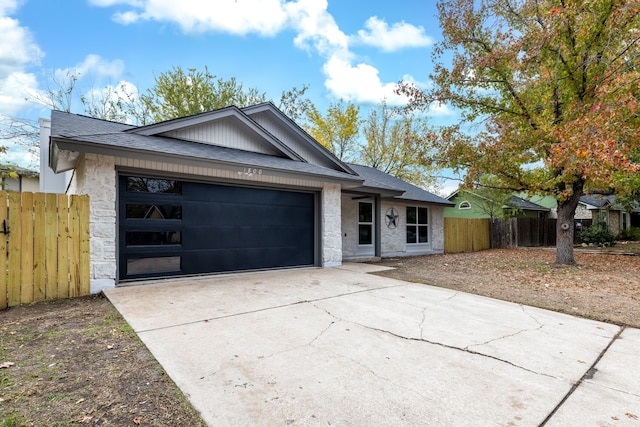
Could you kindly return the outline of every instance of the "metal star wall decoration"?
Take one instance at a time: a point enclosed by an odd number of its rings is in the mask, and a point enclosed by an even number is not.
[[[397,227],[398,223],[399,216],[396,210],[392,207],[387,210],[385,220],[387,227],[392,229]]]

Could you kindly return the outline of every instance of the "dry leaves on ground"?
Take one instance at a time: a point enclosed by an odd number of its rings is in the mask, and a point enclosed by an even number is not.
[[[501,249],[468,253],[385,259],[381,263],[397,269],[379,274],[399,279],[439,286],[563,312],[593,319],[636,327],[640,327],[640,256],[586,253],[576,252],[577,266],[559,266],[555,264],[555,252],[543,249]]]

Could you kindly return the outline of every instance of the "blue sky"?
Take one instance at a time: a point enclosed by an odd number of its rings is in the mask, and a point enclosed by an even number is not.
[[[27,118],[48,117],[48,110],[35,102],[24,100],[45,90],[48,78],[70,71],[82,73],[78,84],[81,91],[125,83],[134,91],[143,92],[153,84],[153,76],[177,66],[202,69],[207,66],[212,73],[226,79],[234,77],[246,87],[255,87],[277,102],[283,90],[310,84],[310,98],[322,111],[331,103],[340,99],[361,105],[363,112],[385,97],[390,104],[402,104],[405,100],[392,93],[397,80],[407,80],[423,87],[429,84],[432,45],[440,36],[434,0],[209,0],[0,0],[0,87],[0,115]],[[433,124],[451,120],[452,112],[443,107],[434,107],[429,113]],[[30,160],[23,150],[12,147],[5,159],[25,166]]]

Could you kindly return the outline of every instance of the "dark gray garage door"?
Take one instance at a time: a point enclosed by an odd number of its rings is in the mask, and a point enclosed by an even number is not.
[[[315,265],[315,217],[316,193],[208,184],[166,179],[131,176],[120,176],[119,189],[119,273],[121,279],[197,274],[311,265]]]

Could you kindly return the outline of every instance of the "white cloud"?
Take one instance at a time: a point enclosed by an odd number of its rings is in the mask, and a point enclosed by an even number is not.
[[[15,12],[20,4],[16,1],[0,0],[0,16],[0,58],[0,114],[14,115],[29,104],[25,99],[30,91],[37,87],[35,75],[26,72],[28,67],[39,63],[44,54],[35,42],[29,30],[21,25],[18,20],[6,16],[6,14]]]
[[[457,115],[457,113],[444,103],[434,102],[428,106],[427,115],[434,117],[453,117]]]
[[[102,88],[91,88],[86,95],[91,99],[110,101],[116,102],[119,100],[128,100],[129,98],[134,102],[138,97],[139,90],[136,85],[127,81],[121,81],[114,85],[108,85]]]
[[[423,27],[418,27],[404,22],[396,23],[390,26],[384,21],[376,17],[370,17],[365,23],[366,30],[359,30],[356,37],[353,38],[354,42],[381,48],[384,52],[391,52],[406,48],[426,47],[433,44],[433,39],[426,35]]]
[[[7,150],[2,157],[2,163],[16,165],[33,170],[37,170],[38,168],[39,159],[38,152],[34,152],[25,148],[25,145],[16,142],[8,141],[3,143]]]
[[[204,2],[200,0],[92,0],[91,4],[104,7],[108,6],[125,5],[133,8],[123,12],[119,12],[114,15],[114,20],[123,24],[131,24],[139,21],[152,20],[163,22],[175,22],[185,33],[224,32],[239,35],[255,33],[265,36],[271,36],[282,30],[287,23],[287,16],[280,0],[224,0]]]
[[[236,35],[257,34],[261,36],[271,36],[289,28],[296,32],[293,42],[295,46],[312,54],[318,54],[326,60],[323,70],[326,77],[325,86],[335,98],[348,100],[352,102],[377,103],[385,98],[389,104],[398,105],[406,103],[406,97],[395,95],[396,82],[386,83],[381,80],[378,70],[372,65],[364,63],[355,64],[355,56],[349,44],[372,45],[389,52],[408,47],[421,47],[430,45],[433,41],[425,34],[424,29],[404,22],[389,24],[375,16],[366,21],[364,29],[354,36],[346,36],[329,12],[327,0],[220,0],[216,2],[203,2],[199,0],[183,0],[179,2],[172,0],[90,0],[92,4],[103,7],[125,6],[113,16],[117,22],[128,25],[145,20],[176,23],[185,33],[223,32]]]
[[[378,103],[384,100],[390,105],[404,105],[407,101],[406,97],[393,93],[396,87],[396,83],[383,83],[380,78],[378,70],[374,67],[370,65],[361,63],[354,66],[349,62],[335,56],[329,59],[326,63],[323,70],[327,78],[325,82],[325,86],[336,98],[343,99],[350,102],[373,103]]]
[[[5,16],[0,18],[0,33],[2,36],[0,39],[0,77],[3,77],[12,72],[23,70],[25,67],[33,63],[38,63],[43,55],[40,49],[33,40],[28,29],[20,26],[17,20]]]
[[[348,49],[348,37],[342,32],[332,16],[327,10],[328,5],[326,0],[297,0],[299,1],[287,3],[285,7],[292,26],[298,33],[293,42],[296,46],[303,49],[310,50],[309,40],[320,55],[326,56],[340,52],[345,56],[350,56]]]
[[[124,72],[124,65],[123,61],[118,59],[112,61],[104,60],[101,56],[94,54],[88,54],[83,61],[75,66],[64,69],[56,69],[54,73],[55,77],[62,80],[70,75],[79,75],[80,77],[87,76],[103,78],[117,78]]]
[[[30,97],[32,93],[36,91],[37,86],[37,82],[34,74],[19,72],[13,72],[4,78],[0,79],[0,113],[13,116],[30,103],[25,99]]]
[[[17,0],[0,0],[0,16],[6,16],[11,14],[15,12],[19,7],[22,2],[18,2]]]
[[[123,4],[140,7],[143,3],[142,1],[136,0],[89,0],[90,4],[101,7],[108,7]]]
[[[124,105],[135,103],[139,98],[139,91],[137,86],[130,82],[123,80],[114,85],[108,85],[102,88],[93,88],[88,91],[85,96],[89,103],[106,117],[114,118],[118,116],[118,120],[122,120],[132,124],[135,123],[135,118],[127,116],[118,107],[112,109],[113,105],[117,105],[121,101]]]

